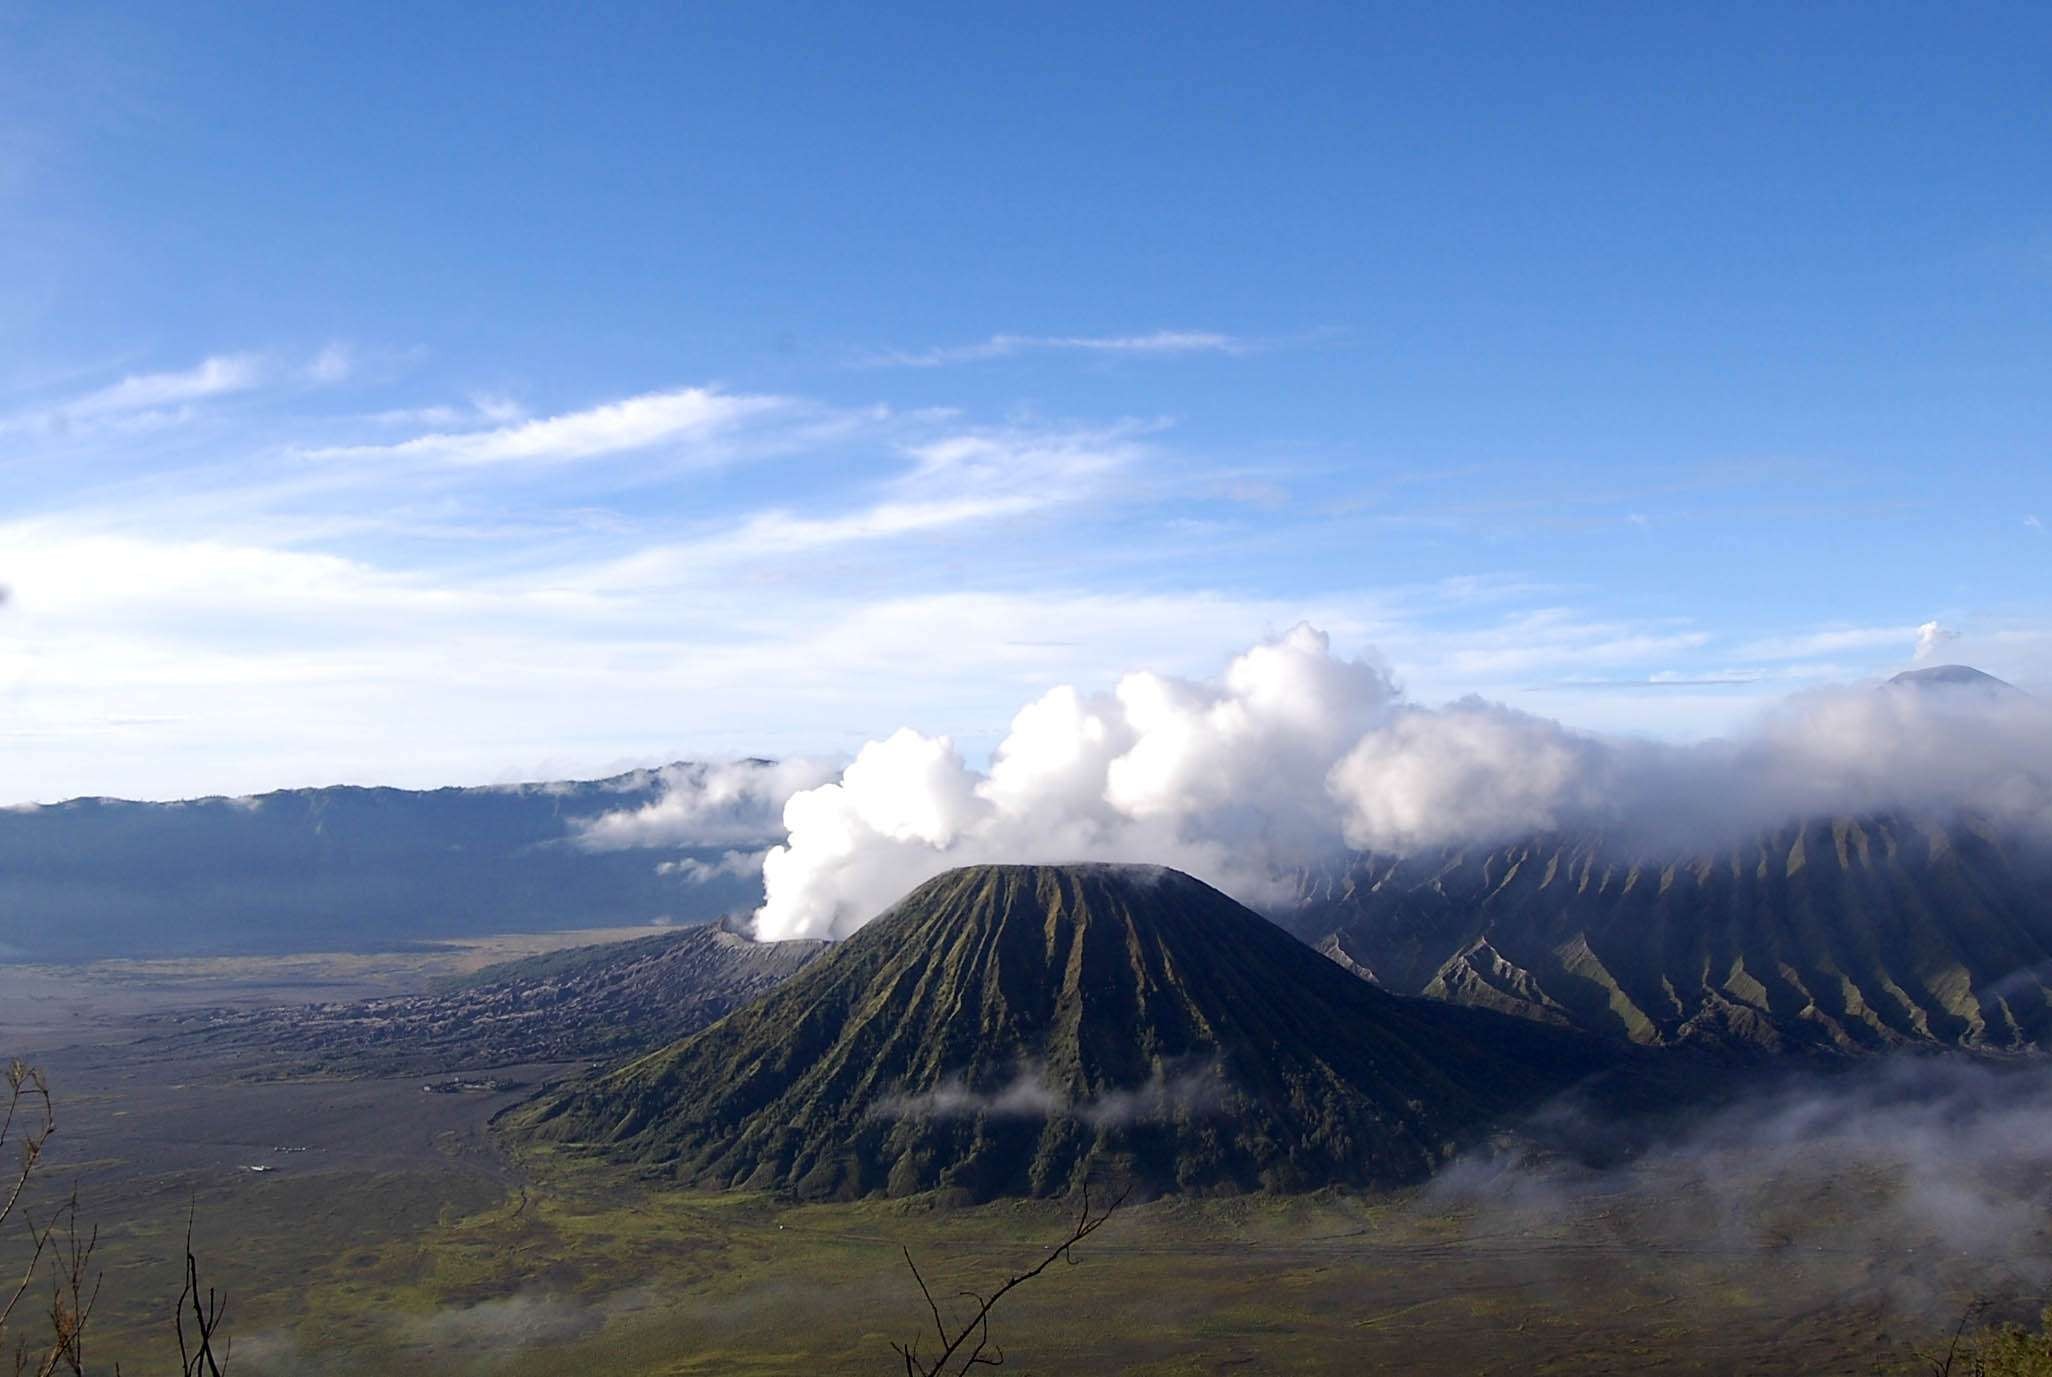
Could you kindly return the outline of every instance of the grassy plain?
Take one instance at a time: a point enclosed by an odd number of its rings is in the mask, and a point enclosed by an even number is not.
[[[885,1203],[789,1208],[765,1197],[646,1191],[581,1166],[536,1163],[536,1180],[489,1200],[483,1188],[434,1190],[420,1175],[313,1176],[198,1200],[210,1270],[236,1297],[238,1368],[249,1373],[753,1374],[890,1372],[889,1340],[916,1335],[924,1315],[899,1253],[910,1248],[939,1292],[989,1285],[1062,1234],[1063,1211],[1047,1204],[1004,1204],[960,1212]],[[1032,1372],[1233,1373],[1871,1372],[1906,1357],[1903,1344],[1933,1331],[1918,1315],[1945,1285],[1905,1257],[1879,1265],[1862,1251],[1765,1254],[1753,1241],[1660,1243],[1600,1206],[1581,1217],[1530,1219],[1423,1199],[1326,1197],[1158,1202],[1127,1208],[1079,1256],[1010,1300],[996,1330],[1016,1370]],[[129,1256],[114,1343],[133,1371],[165,1342],[161,1317],[135,1305],[132,1283],[177,1257],[176,1210],[109,1239],[110,1249]]]

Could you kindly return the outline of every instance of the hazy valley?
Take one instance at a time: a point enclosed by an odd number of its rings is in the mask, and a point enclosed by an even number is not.
[[[246,921],[180,927],[215,954],[0,968],[7,1041],[49,1068],[63,1121],[45,1181],[75,1183],[102,1230],[102,1351],[140,1365],[164,1343],[164,1304],[188,1210],[212,1278],[234,1294],[240,1372],[878,1372],[924,1317],[901,1248],[950,1285],[987,1283],[1060,1234],[1077,1190],[1132,1193],[1070,1268],[1017,1295],[1000,1327],[1026,1370],[1138,1371],[1867,1372],[1910,1364],[1975,1295],[2024,1320],[2052,1280],[2043,955],[2052,921],[2031,840],[1978,820],[1824,819],[1667,864],[1608,860],[1600,841],[1544,840],[1299,871],[1297,902],[1264,917],[1177,871],[1131,866],[976,866],[944,872],[841,942],[755,942],[744,922],[470,937],[429,926],[348,952],[254,955]],[[430,893],[476,864],[466,822],[434,798],[395,831]],[[649,849],[597,852],[540,838],[492,852],[506,869],[656,862]],[[643,918],[639,892],[578,918]],[[207,826],[272,824],[243,808]],[[312,833],[346,847],[348,826]]]

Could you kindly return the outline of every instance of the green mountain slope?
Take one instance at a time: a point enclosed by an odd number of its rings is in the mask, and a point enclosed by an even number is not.
[[[603,1078],[559,1091],[515,1112],[503,1125],[518,1138],[592,1147],[702,1185],[792,1189],[809,1199],[950,1189],[972,1196],[1064,1193],[1096,1170],[1182,1191],[1296,1188],[1415,1179],[1489,1124],[1598,1067],[1605,1056],[1593,1042],[1487,1014],[1391,996],[1356,978],[1217,891],[1175,871],[1113,866],[981,866],[954,871],[927,883],[778,989],[702,1032]]]
[[[1815,821],[1693,857],[1645,863],[1598,840],[1554,839],[1401,858],[1369,857],[1287,920],[1301,936],[1392,990],[1509,1012],[1656,1045],[1699,1043],[1845,1051],[1937,1044],[2004,1050],[2052,1046],[2052,868],[2043,852],[1971,819],[1938,822],[1881,818]]]

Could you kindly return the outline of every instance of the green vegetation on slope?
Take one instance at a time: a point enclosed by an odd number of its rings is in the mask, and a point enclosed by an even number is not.
[[[592,1146],[693,1183],[841,1198],[947,1189],[971,1198],[1064,1194],[1097,1173],[1190,1193],[1414,1180],[1495,1121],[1597,1068],[1602,1055],[1580,1038],[1493,1015],[1393,997],[1352,976],[1217,891],[1175,871],[1115,866],[978,866],[933,879],[782,987],[693,1037],[596,1080],[560,1090],[507,1117],[516,1139]]]
[[[1805,1246],[1754,1250],[1704,1223],[1683,1230],[1659,1207],[1665,1197],[1648,1188],[1596,1199],[1569,1215],[1341,1193],[1130,1204],[1066,1266],[1009,1299],[995,1330],[1012,1370],[1175,1375],[1223,1372],[1497,1374],[1620,1372],[1802,1374],[1884,1371],[1946,1330],[1952,1290],[1982,1280],[1919,1237],[1885,1258],[1829,1242],[1866,1196],[1801,1201]],[[926,1199],[795,1206],[768,1196],[637,1189],[606,1169],[536,1154],[538,1180],[504,1198],[435,1209],[430,1193],[395,1194],[396,1182],[309,1176],[305,1182],[251,1181],[199,1198],[200,1243],[210,1276],[229,1291],[238,1377],[374,1372],[384,1377],[480,1372],[506,1377],[810,1374],[856,1377],[893,1371],[890,1345],[930,1323],[899,1251],[909,1247],[941,1298],[1016,1270],[1073,1219],[1072,1202],[1003,1201],[967,1210],[934,1209]],[[161,1369],[188,1198],[166,1187],[146,1234],[126,1232],[107,1248],[124,1305],[108,1304],[98,1359],[144,1373]],[[1944,1299],[1924,1296],[1941,1269]]]
[[[1400,858],[1366,857],[1344,881],[1289,918],[1295,931],[1396,991],[1508,1012],[1655,1045],[1694,1042],[1782,1050],[1860,1051],[1937,1044],[2012,1051],[2052,1044],[2052,860],[1968,818],[1948,823],[1872,818],[1816,821],[1713,852],[1649,863],[1601,839],[1553,839]]]
[[[2017,1325],[1999,1325],[1972,1335],[1958,1349],[1952,1371],[1960,1377],[2052,1377],[2052,1307],[2043,1313],[2036,1331]]]

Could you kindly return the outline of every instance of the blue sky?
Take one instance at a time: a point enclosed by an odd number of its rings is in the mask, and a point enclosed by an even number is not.
[[[2052,680],[2047,430],[2052,420],[2052,95],[2043,79],[2052,15],[2037,6],[951,6],[217,7],[0,5],[0,795],[221,793],[336,780],[462,783],[690,756],[840,752],[908,723],[986,750],[1024,699],[1058,681],[1099,688],[1130,667],[1204,676],[1251,642],[1308,618],[1433,702],[1473,691],[1588,728],[1688,738],[1727,730],[1769,697],[1903,667],[1927,622],[1946,633],[1937,651],[2032,685]]]

